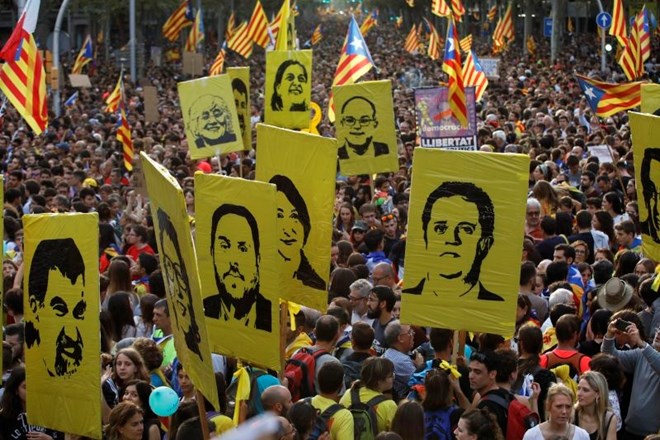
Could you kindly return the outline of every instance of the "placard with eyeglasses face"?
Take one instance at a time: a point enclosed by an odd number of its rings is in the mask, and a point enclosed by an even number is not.
[[[345,175],[368,174],[397,171],[399,166],[391,86],[391,82],[388,80],[364,82],[350,85],[333,87],[333,92],[336,115],[335,121],[339,162],[341,173]]]

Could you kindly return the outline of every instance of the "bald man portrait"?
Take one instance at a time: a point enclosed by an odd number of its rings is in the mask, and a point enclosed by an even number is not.
[[[389,153],[389,148],[387,144],[375,141],[374,136],[379,125],[376,112],[376,107],[371,101],[364,97],[358,96],[354,96],[346,101],[342,106],[339,120],[345,135],[342,145],[338,151],[339,160],[346,160],[350,158],[365,157],[377,157]]]

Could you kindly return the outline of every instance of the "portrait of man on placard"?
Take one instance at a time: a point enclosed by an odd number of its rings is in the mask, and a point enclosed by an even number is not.
[[[343,139],[338,139],[341,145],[338,151],[339,160],[346,160],[352,157],[363,157],[367,156],[376,157],[389,154],[389,148],[387,144],[374,139],[379,122],[376,113],[376,107],[373,102],[364,97],[358,96],[354,96],[346,101],[343,105],[341,109],[339,122],[342,126],[344,135]]]
[[[243,206],[226,203],[214,210],[211,221],[210,254],[212,258],[216,286],[218,293],[204,299],[205,316],[215,319],[237,321],[246,327],[272,332],[272,302],[261,294],[259,274],[260,254],[260,242],[257,221],[251,212]]]
[[[658,203],[659,199],[658,184],[660,184],[660,148],[648,148],[644,150],[644,155],[642,160],[640,177],[643,198],[643,202],[647,212],[647,218],[641,221],[640,224],[642,233],[650,236],[654,242],[660,243],[660,215]]]
[[[236,141],[237,138],[235,128],[232,123],[232,118],[230,110],[227,104],[221,96],[205,95],[199,97],[191,106],[188,111],[189,117],[190,131],[194,137],[196,148],[214,147],[222,144]]]
[[[174,324],[185,336],[184,340],[188,349],[203,360],[200,348],[201,337],[198,323],[195,317],[192,295],[188,272],[180,248],[177,232],[170,218],[166,212],[159,208],[156,216],[159,228],[159,250],[164,256],[163,276],[171,304],[170,311],[174,318]]]
[[[427,272],[426,276],[416,285],[403,291],[405,293],[441,296],[448,295],[455,295],[459,297],[490,301],[504,301],[503,297],[488,290],[479,280],[482,264],[494,243],[495,215],[494,206],[488,194],[481,188],[470,182],[447,181],[441,184],[428,195],[422,214],[422,231],[425,247],[429,260],[434,262],[432,271]]]
[[[311,79],[308,74],[306,66],[302,63],[294,59],[289,59],[280,64],[275,75],[272,95],[270,104],[273,111],[292,111],[301,112],[309,110],[309,92]]]
[[[80,251],[72,238],[42,240],[36,247],[30,266],[27,299],[35,320],[25,322],[25,340],[28,350],[37,346],[42,357],[43,366],[50,377],[69,378],[77,372],[83,361],[84,338],[80,328],[86,317],[87,303],[84,296],[85,284],[85,263]],[[56,331],[49,330],[56,327]],[[80,325],[74,324],[78,321]]]

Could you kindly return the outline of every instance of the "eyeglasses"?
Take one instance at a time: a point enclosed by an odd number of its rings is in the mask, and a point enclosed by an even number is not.
[[[349,301],[354,302],[356,302],[362,300],[369,299],[366,297],[358,297],[349,295],[348,297]]]
[[[400,336],[407,335],[414,337],[415,333],[414,329],[412,328],[410,328],[407,332],[401,333]]]
[[[382,222],[386,222],[395,219],[395,216],[392,214],[389,214],[382,216],[381,219]]]
[[[376,120],[365,116],[358,119],[354,117],[350,116],[346,116],[342,118],[342,123],[350,126],[354,126],[358,123],[362,126],[370,124]]]
[[[527,214],[529,216],[538,216],[540,215],[540,211],[528,211]]]

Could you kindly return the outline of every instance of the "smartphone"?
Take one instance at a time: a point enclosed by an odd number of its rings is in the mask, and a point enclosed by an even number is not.
[[[631,324],[631,322],[621,319],[617,319],[617,323],[616,321],[615,326],[618,330],[625,332],[627,329]]]

